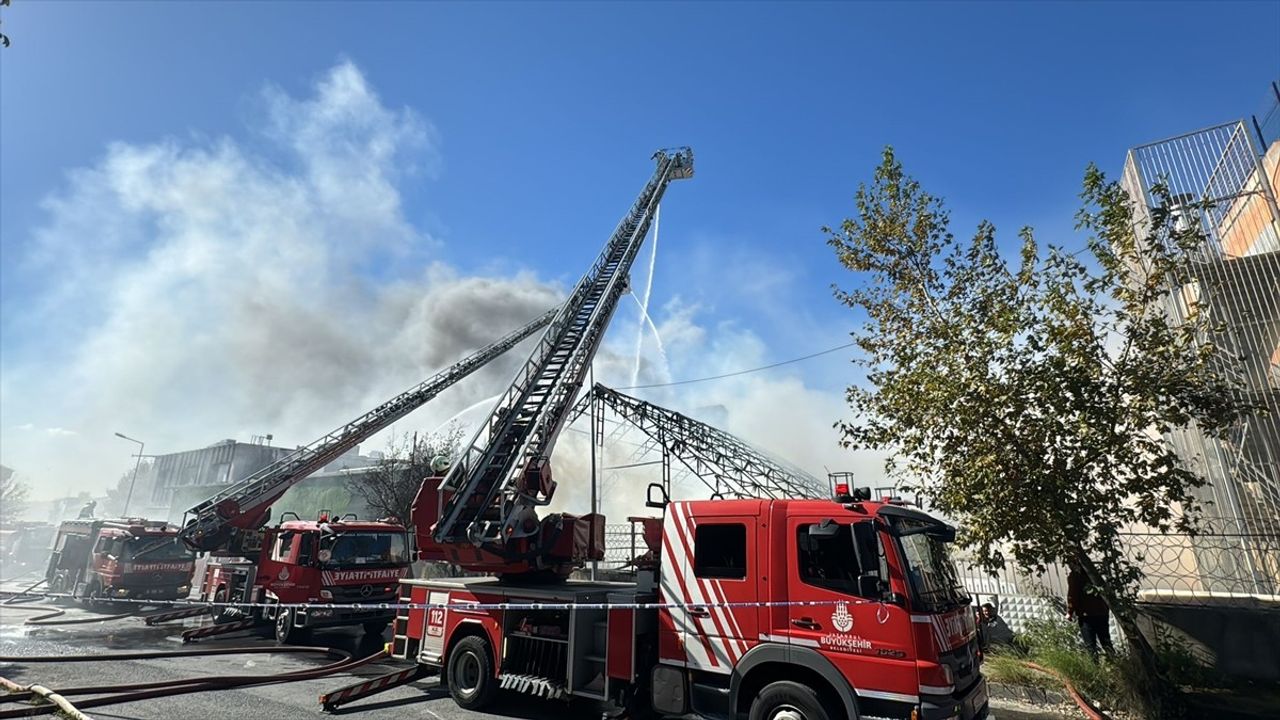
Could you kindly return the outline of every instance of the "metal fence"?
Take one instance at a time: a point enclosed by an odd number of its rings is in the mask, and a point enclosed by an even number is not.
[[[1261,148],[1254,123],[1236,121],[1135,148],[1129,152],[1122,183],[1134,201],[1138,237],[1148,237],[1150,210],[1159,202],[1153,188],[1164,184],[1173,200],[1174,226],[1194,224],[1204,233],[1205,243],[1189,259],[1183,277],[1169,278],[1169,291],[1160,308],[1177,322],[1202,313],[1223,330],[1204,340],[1219,346],[1220,369],[1245,397],[1262,408],[1224,437],[1212,437],[1193,426],[1168,434],[1167,440],[1188,466],[1208,480],[1198,497],[1222,518],[1220,531],[1210,537],[1187,538],[1174,544],[1165,538],[1148,549],[1165,559],[1158,564],[1193,563],[1199,577],[1194,592],[1258,592],[1274,595],[1280,574],[1276,569],[1274,539],[1280,531],[1280,214],[1273,189],[1280,179],[1280,138]]]
[[[600,567],[610,570],[627,570],[630,562],[638,556],[644,553],[647,549],[638,526],[631,524],[605,524],[605,558],[600,563]]]

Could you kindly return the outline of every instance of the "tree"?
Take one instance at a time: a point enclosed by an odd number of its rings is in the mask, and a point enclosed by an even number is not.
[[[983,221],[971,241],[958,241],[949,231],[949,216],[942,203],[907,175],[889,148],[870,185],[861,185],[855,196],[857,215],[836,229],[822,228],[842,265],[860,276],[852,290],[834,290],[839,301],[866,314],[865,325],[853,334],[867,380],[846,390],[854,418],[838,423],[845,446],[888,451],[887,470],[901,486],[921,492],[938,511],[961,522],[963,541],[979,565],[993,572],[1009,557],[1021,567],[1043,571],[1049,562],[1077,563],[1113,609],[1134,658],[1151,681],[1147,706],[1159,715],[1163,693],[1153,650],[1136,625],[1137,559],[1127,554],[1121,533],[1133,525],[1194,533],[1201,508],[1192,492],[1206,481],[1189,470],[1161,436],[1194,422],[1210,435],[1220,435],[1252,409],[1223,377],[1212,338],[1218,330],[1192,305],[1186,322],[1170,321],[1161,301],[1184,280],[1185,254],[1205,241],[1196,228],[1177,224],[1164,191],[1148,227],[1136,230],[1127,194],[1092,166],[1086,171],[1077,228],[1091,233],[1077,253],[1056,245],[1041,246],[1025,227],[1016,259],[1002,256],[991,224]]]
[[[0,526],[6,526],[16,521],[22,514],[25,509],[29,490],[28,486],[18,478],[16,473],[11,469],[0,465]]]
[[[433,474],[431,463],[437,456],[454,457],[462,439],[462,429],[454,423],[445,432],[420,436],[416,433],[389,438],[384,456],[371,472],[346,481],[347,489],[364,500],[368,507],[381,515],[395,517],[407,524],[411,522],[411,508],[423,479]]]
[[[131,514],[135,516],[145,514],[144,510],[151,505],[151,490],[154,484],[153,475],[154,465],[152,461],[146,461],[137,466],[135,479],[135,468],[131,467],[123,473],[114,485],[106,490],[106,497],[101,507],[96,508],[100,517],[124,516],[126,508],[126,500]]]

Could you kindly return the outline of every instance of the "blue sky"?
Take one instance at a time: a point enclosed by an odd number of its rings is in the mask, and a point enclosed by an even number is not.
[[[84,340],[109,319],[109,306],[82,297],[54,303],[49,276],[30,261],[40,233],[76,226],[67,205],[85,201],[69,177],[102,168],[112,144],[210,149],[229,141],[255,165],[286,176],[299,162],[266,127],[276,97],[305,99],[334,67],[350,63],[392,116],[412,115],[414,134],[389,174],[400,214],[390,227],[408,240],[349,257],[358,285],[375,287],[416,278],[433,262],[455,277],[528,275],[562,287],[578,277],[645,180],[654,148],[688,144],[696,151],[697,177],[672,189],[665,206],[652,305],[660,325],[688,312],[713,341],[720,330],[752,342],[742,362],[781,360],[841,343],[853,319],[830,298],[829,284],[844,280],[817,228],[847,216],[856,184],[870,175],[884,144],[893,144],[909,170],[951,206],[959,235],[984,217],[994,220],[1007,242],[1021,224],[1035,225],[1046,240],[1069,233],[1082,171],[1091,160],[1115,175],[1129,146],[1258,112],[1280,70],[1280,43],[1261,29],[1280,26],[1280,4],[1029,3],[655,4],[52,2],[17,0],[0,15],[13,46],[0,52],[0,342],[6,374],[2,449],[31,467],[44,463],[11,427],[29,426],[87,434],[90,419],[58,416],[57,388],[94,379],[85,372]],[[784,371],[808,388],[835,396],[850,373],[839,354]],[[151,219],[129,228],[129,241],[111,244],[103,268],[126,268],[157,250],[147,234]],[[709,346],[692,346],[686,355],[673,351],[667,376],[735,366],[734,357],[708,366]],[[47,390],[38,396],[14,388],[39,379]],[[245,420],[211,435],[247,433]],[[96,243],[86,232],[66,242]]]

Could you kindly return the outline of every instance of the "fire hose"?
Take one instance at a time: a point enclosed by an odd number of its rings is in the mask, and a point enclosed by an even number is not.
[[[1021,661],[1023,665],[1037,671],[1051,676],[1061,682],[1073,700],[1089,720],[1111,720],[1111,718],[1093,705],[1077,690],[1069,679],[1060,673],[1054,670],[1029,661]]]
[[[0,663],[15,663],[86,662],[102,660],[132,660],[237,654],[322,653],[339,659],[335,662],[315,668],[265,677],[261,675],[243,676],[201,677],[125,685],[95,686],[65,688],[57,692],[61,696],[112,693],[103,697],[91,698],[78,703],[77,708],[89,708],[176,695],[239,687],[283,683],[314,679],[353,669],[387,657],[386,649],[354,661],[347,652],[335,648],[302,646],[249,646],[243,647],[65,656],[40,656],[0,657]],[[24,717],[50,713],[60,709],[55,705],[38,706],[0,711],[0,719]],[[34,686],[0,698],[0,702],[31,699],[37,693]]]
[[[30,602],[31,600],[25,598],[35,598],[39,599],[43,597],[42,595],[30,595],[30,591],[46,582],[46,579],[40,579],[39,581],[16,593],[13,593],[0,604],[6,605],[17,604],[23,602]]]
[[[7,600],[5,610],[12,611],[48,611],[47,613],[26,619],[23,624],[30,626],[56,626],[82,624],[111,621],[140,615],[144,613],[144,608],[120,614],[61,620],[51,620],[66,614],[65,609],[44,605],[25,606],[21,605],[9,605]],[[32,602],[32,600],[23,599],[22,603]]]

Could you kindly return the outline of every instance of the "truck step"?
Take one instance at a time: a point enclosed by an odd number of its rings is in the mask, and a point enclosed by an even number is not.
[[[433,673],[433,669],[419,664],[409,668],[400,670],[368,680],[358,682],[319,696],[320,703],[325,711],[332,711],[343,705],[417,680],[426,675]]]
[[[197,639],[207,637],[252,629],[258,624],[256,620],[251,619],[230,623],[209,625],[190,629],[182,633],[182,642],[187,643]]]
[[[568,697],[567,688],[562,684],[546,678],[531,675],[503,674],[499,678],[501,688],[549,699],[562,699]]]
[[[151,614],[144,617],[144,623],[148,626],[152,626],[169,621],[194,617],[209,613],[209,607],[198,607]]]

